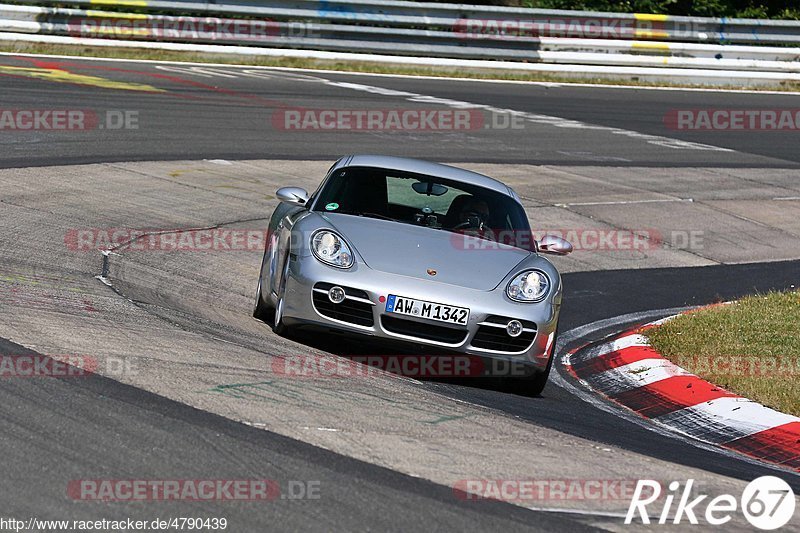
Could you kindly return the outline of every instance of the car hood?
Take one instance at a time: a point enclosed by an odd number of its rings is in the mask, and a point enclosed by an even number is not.
[[[389,273],[487,291],[494,289],[519,263],[531,255],[528,251],[484,241],[490,246],[479,249],[464,245],[464,238],[460,235],[447,231],[370,218],[339,214],[326,213],[319,215],[347,240],[370,268]],[[435,271],[435,275],[429,275],[428,270]]]

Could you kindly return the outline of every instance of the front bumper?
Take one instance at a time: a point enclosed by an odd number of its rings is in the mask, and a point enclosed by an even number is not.
[[[505,294],[505,283],[490,292],[440,283],[436,281],[399,276],[373,270],[361,263],[345,271],[324,265],[312,258],[291,256],[289,266],[289,272],[284,299],[283,322],[288,325],[310,325],[402,344],[411,343],[425,347],[426,353],[462,353],[524,365],[538,371],[545,370],[554,348],[560,301],[560,284],[555,294],[538,303],[520,303],[510,300]],[[387,313],[380,298],[392,294],[420,300],[470,308],[470,315],[467,326],[454,326],[434,321]],[[347,298],[338,308],[328,300],[327,290],[331,285],[346,288]],[[526,328],[519,337],[513,338],[506,333],[505,324],[512,319],[520,320]]]

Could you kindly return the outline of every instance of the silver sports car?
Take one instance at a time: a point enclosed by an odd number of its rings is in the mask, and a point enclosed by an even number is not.
[[[542,391],[552,363],[562,292],[560,273],[541,253],[561,255],[571,252],[573,246],[560,238],[547,236],[538,241],[533,239],[527,216],[516,193],[510,187],[484,175],[444,165],[410,159],[381,156],[359,155],[342,157],[329,170],[320,187],[311,195],[297,187],[285,187],[276,192],[281,202],[271,217],[267,244],[258,282],[254,316],[270,324],[276,333],[285,334],[288,328],[317,327],[424,349],[433,354],[468,354],[495,365],[526,369],[522,378],[516,371],[506,376],[531,395]]]

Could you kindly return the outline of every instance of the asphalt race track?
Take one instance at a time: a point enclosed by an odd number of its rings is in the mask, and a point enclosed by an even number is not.
[[[800,157],[793,143],[785,141],[791,132],[760,132],[758,136],[736,131],[688,132],[666,129],[665,118],[671,110],[716,108],[731,109],[793,108],[796,95],[628,90],[433,80],[270,71],[247,69],[244,75],[231,68],[160,66],[112,62],[88,62],[74,59],[48,60],[3,56],[3,101],[34,110],[44,102],[53,108],[72,109],[79,101],[87,110],[138,110],[140,123],[146,126],[134,133],[125,130],[88,132],[78,143],[66,136],[17,135],[0,157],[0,165],[7,167],[114,161],[221,158],[226,159],[315,159],[334,160],[347,152],[384,153],[391,134],[343,135],[339,132],[314,132],[315,152],[309,153],[303,131],[290,133],[271,127],[271,110],[285,108],[339,109],[420,107],[422,103],[408,104],[402,96],[389,97],[332,84],[337,83],[377,86],[385,89],[472,103],[694,142],[736,150],[735,154],[723,151],[665,149],[622,135],[606,135],[588,128],[553,127],[548,121],[526,125],[524,137],[510,127],[495,129],[483,127],[466,135],[432,134],[437,144],[426,143],[424,131],[416,141],[393,147],[392,154],[435,158],[442,161],[519,162],[566,164],[609,163],[637,166],[766,166],[797,168]],[[97,91],[97,87],[72,83],[98,83],[91,77],[142,84],[146,90],[123,86],[115,91]],[[32,83],[31,79],[48,79],[41,72],[53,67],[68,69],[77,76],[50,83]]]
[[[800,160],[797,131],[681,131],[669,128],[665,116],[682,109],[792,109],[797,95],[645,90],[404,78],[293,71],[10,56],[0,56],[0,110],[80,110],[98,120],[91,127],[70,131],[0,129],[0,354],[84,354],[99,360],[98,373],[78,379],[0,379],[3,464],[0,498],[5,516],[60,519],[226,517],[232,531],[279,530],[630,530],[621,521],[629,501],[466,502],[452,487],[463,479],[695,479],[711,493],[738,492],[750,479],[776,473],[800,491],[799,475],[724,453],[652,429],[600,400],[576,393],[571,378],[557,367],[541,399],[508,394],[490,382],[372,377],[343,385],[333,379],[276,385],[274,361],[291,354],[351,355],[371,347],[334,338],[281,339],[249,316],[260,257],[258,250],[218,253],[146,253],[122,248],[110,256],[70,248],[68,234],[79,228],[265,228],[279,185],[315,186],[333,160],[347,153],[381,153],[463,164],[506,180],[520,193],[532,220],[553,220],[547,227],[655,228],[666,245],[633,251],[584,251],[554,262],[562,269],[565,288],[559,352],[680,308],[723,301],[758,292],[796,287],[800,281]],[[269,502],[82,502],[68,496],[69,482],[81,479],[271,479],[281,486],[281,497]],[[288,110],[470,109],[484,112],[481,126],[462,131],[287,130],[275,117]],[[320,498],[283,497],[298,479],[319,485]],[[676,237],[688,231],[700,232],[704,246],[681,247]],[[739,516],[727,528],[746,532],[750,526]],[[130,362],[132,372],[115,372],[118,361]],[[104,119],[128,116],[128,128]]]

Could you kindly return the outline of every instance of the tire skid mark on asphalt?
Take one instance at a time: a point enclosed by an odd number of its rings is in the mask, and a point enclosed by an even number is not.
[[[109,72],[120,73],[126,75],[130,74],[149,77],[154,79],[176,83],[182,85],[200,89],[227,96],[237,97],[258,102],[258,103],[277,108],[286,108],[290,107],[288,103],[272,99],[265,98],[261,96],[232,89],[226,89],[215,85],[211,85],[174,75],[144,70],[125,69],[106,65],[100,65],[62,61],[53,64],[49,63],[47,64],[61,69],[68,68],[75,68],[99,70]],[[35,64],[39,62],[34,58],[29,58],[19,57],[22,59],[28,60]]]
[[[327,80],[327,85],[391,97],[402,97],[411,102],[419,103],[438,104],[457,109],[479,109],[499,115],[518,116],[530,122],[560,128],[587,130],[594,130],[639,140],[649,144],[672,149],[725,152],[735,152],[735,150],[701,143],[692,142],[613,127],[593,124],[561,117],[519,111],[510,109],[498,108],[488,105],[456,100],[362,84],[347,82],[338,82]]]
[[[270,379],[257,382],[219,384],[198,393],[227,396],[235,399],[278,404],[316,405],[321,408],[325,407],[327,401],[350,400],[362,401],[373,399],[375,395],[361,391],[341,390],[326,390],[318,387],[318,382],[307,383],[289,382],[279,379]],[[476,417],[476,413],[459,413],[439,407],[432,408],[393,398],[382,397],[394,417],[402,417],[420,424],[436,425],[446,422]],[[318,399],[305,394],[309,387],[313,388],[317,394],[321,395],[323,399]]]
[[[13,269],[9,268],[0,274],[0,304],[11,306],[55,312],[78,313],[82,314],[99,312],[91,294],[83,288],[69,284],[54,276],[39,273],[34,270]]]
[[[691,373],[667,360],[650,346],[643,332],[672,317],[615,335],[598,344],[582,347],[569,354],[566,364],[567,371],[585,385],[616,403],[625,407],[663,427],[700,441],[800,472],[800,418],[779,412],[719,387]]]
[[[105,65],[84,64],[65,61],[54,62],[42,61],[32,57],[17,56],[13,58],[30,63],[35,67],[21,67],[0,65],[0,75],[25,78],[34,78],[43,80],[110,89],[136,91],[153,94],[169,95],[192,100],[202,100],[206,97],[189,94],[176,93],[168,89],[156,87],[148,84],[114,80],[106,78],[75,73],[67,69],[80,69],[97,70],[127,75],[145,76],[160,81],[173,83],[191,88],[200,89],[219,95],[243,99],[270,107],[281,108],[291,107],[286,103],[231,89],[227,89],[172,75],[141,70],[124,69]]]
[[[118,81],[100,77],[73,73],[62,69],[17,67],[13,66],[0,65],[0,75],[22,78],[32,78],[60,83],[68,83],[72,84],[110,89],[133,91],[149,93],[164,93],[164,89],[157,88],[150,85],[137,83]]]

